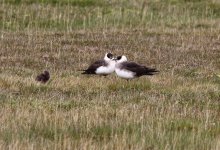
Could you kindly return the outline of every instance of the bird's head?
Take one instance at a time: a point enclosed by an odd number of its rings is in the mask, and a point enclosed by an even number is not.
[[[106,53],[104,59],[106,61],[112,61],[113,59],[113,54],[109,53]]]
[[[46,69],[44,72],[44,75],[49,76],[49,73]]]
[[[122,56],[118,56],[115,58],[113,59],[118,63],[126,62],[127,61],[127,57],[123,55]]]

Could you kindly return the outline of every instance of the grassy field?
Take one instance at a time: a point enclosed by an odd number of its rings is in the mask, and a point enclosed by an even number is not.
[[[0,136],[0,149],[95,149],[109,149],[178,150],[182,149],[215,150],[220,149],[220,78],[216,75],[220,74],[220,2],[216,0],[134,0],[62,0],[1,0],[0,5]],[[91,62],[104,56],[105,52],[111,52],[116,55],[125,54],[129,60],[157,68],[161,72],[157,75],[152,77],[143,77],[127,82],[113,74],[106,77],[80,75],[79,69],[88,67]],[[35,76],[45,70],[49,70],[51,77],[49,83],[43,84],[35,82]]]

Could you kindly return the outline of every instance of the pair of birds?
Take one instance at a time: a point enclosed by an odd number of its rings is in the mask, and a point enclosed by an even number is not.
[[[153,75],[159,71],[153,68],[149,68],[145,66],[137,64],[138,63],[126,61],[128,60],[127,59],[126,56],[122,55],[123,56],[117,56],[115,59],[111,53],[106,53],[104,59],[100,60],[98,60],[93,63],[85,70],[80,70],[85,72],[81,73],[84,74],[92,74],[103,75],[105,76],[110,74],[114,72],[115,71],[118,76],[125,79],[131,79],[145,75]],[[36,77],[36,81],[38,81],[42,83],[46,83],[50,78],[50,75],[48,71],[43,71],[45,72],[41,74]]]
[[[88,67],[88,69],[81,71],[85,71],[81,74],[92,74],[103,75],[105,76],[114,72],[115,71],[117,75],[118,76],[125,79],[131,79],[145,75],[153,75],[159,72],[159,71],[154,68],[150,68],[136,63],[134,62],[129,62],[126,57],[127,56],[121,55],[123,56],[117,56],[116,58],[110,53],[106,53],[104,58],[105,59],[96,61]]]

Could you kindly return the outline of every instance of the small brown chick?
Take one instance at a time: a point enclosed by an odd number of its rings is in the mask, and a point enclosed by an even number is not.
[[[36,77],[36,81],[38,81],[42,83],[45,83],[49,80],[50,76],[49,72],[47,71],[43,71],[45,72],[41,74]]]

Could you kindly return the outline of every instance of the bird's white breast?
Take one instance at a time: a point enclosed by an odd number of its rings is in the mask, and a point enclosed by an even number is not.
[[[127,70],[123,69],[116,68],[115,71],[118,76],[122,78],[129,79],[131,79],[135,77],[135,73]]]
[[[109,74],[114,72],[115,68],[115,62],[110,62],[108,66],[102,66],[96,69],[98,70],[94,71],[97,73],[95,74]]]

